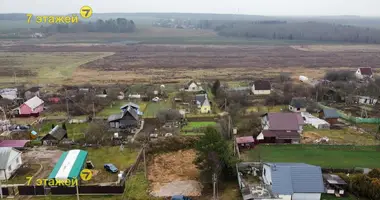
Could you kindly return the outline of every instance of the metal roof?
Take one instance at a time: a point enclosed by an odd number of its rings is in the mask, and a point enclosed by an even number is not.
[[[331,174],[323,174],[324,181],[325,179],[329,184],[342,185],[346,185],[347,183],[341,178],[337,175]]]
[[[120,109],[123,109],[130,106],[134,108],[139,109],[140,107],[140,106],[134,103],[130,102],[120,107]]]
[[[122,119],[128,112],[135,120],[139,120],[139,117],[137,111],[133,109],[130,107],[129,106],[126,110],[118,114],[110,115],[108,118],[108,122],[109,122]]]
[[[363,68],[358,68],[360,69],[360,73],[363,75],[372,75],[373,74],[372,69],[373,68],[367,67]]]
[[[269,125],[269,130],[298,130],[299,128],[300,123],[297,115],[299,114],[295,113],[292,113],[288,112],[290,113],[267,113]]]
[[[254,82],[255,90],[271,90],[271,85],[269,81],[265,80],[257,80],[255,81]]]
[[[325,108],[324,110],[323,108],[324,117],[325,119],[334,118],[338,118],[340,117],[338,113],[335,109],[329,109]]]
[[[238,144],[247,143],[253,143],[254,141],[254,140],[253,136],[247,136],[243,137],[238,137],[237,136],[236,141]]]
[[[27,142],[29,142],[29,140],[2,140],[4,141],[0,141],[0,147],[12,147],[19,148],[24,147]]]
[[[50,135],[57,140],[62,140],[67,133],[67,131],[63,129],[63,128],[58,125],[56,125],[48,134],[44,136],[41,140],[45,140],[45,138],[49,135]]]
[[[34,109],[38,107],[39,106],[45,102],[39,98],[40,97],[34,96],[34,97],[30,99],[23,104],[25,104],[32,109]]]
[[[291,106],[298,108],[305,108],[307,106],[307,102],[305,97],[296,97],[292,98],[292,99],[290,103]]]
[[[325,192],[323,181],[321,168],[319,166],[315,166],[302,163],[264,163],[271,167],[272,186],[272,190],[274,194],[290,195],[294,193],[321,193]]]

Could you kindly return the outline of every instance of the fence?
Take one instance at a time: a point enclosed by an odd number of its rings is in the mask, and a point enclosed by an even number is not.
[[[77,190],[76,187],[70,187],[62,186],[56,187],[46,188],[43,186],[18,186],[19,195],[22,196],[46,195],[73,195],[77,194]],[[102,186],[95,185],[91,186],[78,186],[79,195],[98,194],[107,195],[118,194],[122,194],[124,191],[125,187],[124,185],[120,186]],[[3,195],[5,196],[9,195],[9,191],[8,188],[3,188]]]
[[[2,195],[4,196],[8,196],[9,195],[9,191],[7,187],[3,187],[1,188],[2,190]]]
[[[143,159],[144,155],[142,155],[146,152],[144,152],[146,147],[144,146],[140,151],[138,154],[138,155],[134,164],[130,167],[125,170],[122,177],[124,178],[121,180],[120,185],[124,186],[126,181],[132,174],[137,168],[142,159]]]
[[[43,186],[18,186],[19,195],[45,195],[45,190]]]
[[[319,103],[318,102],[318,106],[322,108],[334,109],[338,111],[339,116],[345,120],[355,123],[362,123],[379,124],[380,122],[380,118],[366,118],[356,117],[349,115],[346,114],[340,110],[323,105]]]

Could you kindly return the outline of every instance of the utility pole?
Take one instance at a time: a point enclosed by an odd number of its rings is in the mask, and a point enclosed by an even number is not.
[[[77,200],[80,200],[79,195],[79,187],[78,189],[79,181],[78,183],[77,181],[76,186]]]
[[[65,89],[66,103],[67,116],[68,120],[70,116],[69,113],[69,107],[68,102],[67,89]]]
[[[93,108],[92,107],[93,111],[93,119],[95,119],[95,108],[94,101],[92,105],[94,106],[92,106]]]
[[[215,172],[214,171],[212,179],[213,183],[213,200],[217,200],[218,199],[217,196],[216,186],[217,180],[217,176]]]
[[[144,167],[145,178],[147,178],[147,170],[146,157],[145,153],[147,152],[145,152],[146,144],[144,144],[143,147],[143,153]]]

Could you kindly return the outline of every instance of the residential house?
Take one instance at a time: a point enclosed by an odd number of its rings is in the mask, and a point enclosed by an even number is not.
[[[239,150],[246,149],[250,149],[254,147],[254,143],[255,141],[253,137],[254,136],[246,136],[244,137],[237,137],[236,139],[236,143],[239,149]]]
[[[121,129],[134,128],[138,126],[140,118],[136,111],[132,107],[128,107],[127,109],[118,114],[116,114],[109,116],[108,121],[109,124],[111,128]]]
[[[325,192],[322,175],[321,167],[302,163],[263,163],[262,178],[264,183],[271,188],[272,193],[279,196],[280,198],[292,200],[321,200],[321,193]]]
[[[52,130],[41,139],[42,144],[46,145],[50,145],[57,144],[61,141],[66,138],[68,138],[67,132],[68,131],[58,125],[56,125]]]
[[[18,96],[18,89],[16,88],[4,88],[6,89],[1,89],[0,92],[0,98],[11,100],[15,100]]]
[[[331,194],[335,196],[344,196],[346,195],[345,190],[346,186],[347,188],[347,183],[337,175],[331,174],[323,174],[323,178],[327,194]]]
[[[42,87],[32,87],[28,89],[27,89],[24,94],[24,98],[28,100],[36,96],[39,97],[40,97],[40,88]]]
[[[356,72],[355,73],[356,78],[362,80],[368,78],[373,78],[373,72],[371,67],[365,67],[361,68],[358,68]]]
[[[21,151],[19,151],[13,148],[9,147],[0,147],[0,181],[7,180],[13,175],[22,164],[21,153],[22,155]]]
[[[333,125],[338,123],[338,120],[340,116],[336,110],[335,109],[331,109],[326,108],[322,109],[319,113],[319,118],[326,120],[330,125]]]
[[[377,103],[378,99],[376,98],[371,97],[367,96],[355,96],[354,98],[356,99],[354,100],[360,104],[371,105],[375,105]]]
[[[305,97],[293,97],[291,101],[289,106],[289,110],[293,112],[306,112],[307,102],[307,101]]]
[[[304,122],[301,115],[298,113],[292,113],[269,113],[262,115],[262,119],[261,122],[263,130],[257,137],[258,142],[263,143],[300,143],[300,133],[302,133],[303,129]]]
[[[209,100],[207,94],[197,94],[195,100],[197,105],[200,110],[201,113],[211,113],[211,105]]]
[[[253,84],[251,90],[254,95],[269,95],[271,92],[271,85],[269,81],[265,80],[255,80]]]
[[[120,107],[120,109],[124,112],[130,107],[136,111],[138,115],[142,116],[143,114],[144,113],[139,110],[140,108],[140,106],[134,103],[130,102]]]
[[[23,115],[25,116],[30,115],[37,115],[37,116],[43,111],[44,105],[44,101],[39,98],[40,97],[35,96],[34,97],[23,103],[20,107],[16,109],[17,113],[15,114],[19,115]]]
[[[301,116],[302,116],[305,123],[306,124],[308,124],[318,129],[330,129],[330,124],[326,121],[322,119],[318,118],[307,112],[301,112]]]
[[[184,88],[185,91],[191,92],[195,92],[202,91],[203,89],[201,85],[201,84],[198,83],[192,80],[193,81],[191,81],[188,83],[187,84]]]

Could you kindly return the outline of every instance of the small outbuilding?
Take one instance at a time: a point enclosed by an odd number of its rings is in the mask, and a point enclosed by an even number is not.
[[[338,122],[339,117],[340,117],[338,112],[334,109],[329,109],[325,108],[325,109],[320,110],[319,114],[319,118],[323,119],[329,123],[330,125],[337,124]]]
[[[253,137],[254,136],[246,136],[244,137],[238,137],[236,138],[236,142],[239,148],[239,150],[246,149],[250,149],[254,147],[254,143],[255,141]]]
[[[33,115],[37,116],[43,111],[44,105],[44,101],[39,98],[40,97],[35,96],[34,97],[30,99],[24,103],[17,109],[17,113],[18,115],[27,116]]]
[[[337,175],[331,174],[323,174],[324,186],[325,184],[326,192],[327,194],[331,194],[337,196],[344,196],[345,194],[345,189],[347,185],[347,183]]]
[[[293,112],[306,112],[307,102],[307,101],[305,97],[293,97],[291,101],[289,106],[289,110]]]
[[[255,80],[253,84],[251,90],[254,95],[269,95],[271,92],[271,85],[269,81],[265,80]]]
[[[50,145],[57,144],[65,138],[68,138],[67,133],[67,131],[63,128],[57,125],[52,129],[52,130],[41,139],[42,144],[46,145]]]

